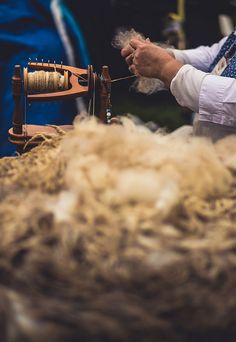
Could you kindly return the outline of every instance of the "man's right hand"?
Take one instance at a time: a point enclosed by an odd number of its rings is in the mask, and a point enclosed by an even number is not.
[[[125,59],[130,71],[138,76],[142,76],[152,78],[157,78],[163,81],[168,88],[171,82],[174,77],[183,64],[179,62],[168,52],[164,49],[154,44],[149,41],[141,41],[137,39],[134,39],[130,41],[129,45],[121,50],[121,54]]]

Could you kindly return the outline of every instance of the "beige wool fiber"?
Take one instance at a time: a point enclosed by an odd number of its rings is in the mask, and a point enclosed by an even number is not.
[[[61,136],[46,139],[42,145],[20,156],[0,159],[0,321],[1,341],[180,341],[215,341],[220,339],[230,341],[236,339],[236,299],[234,295],[236,283],[236,137],[229,137],[214,144],[203,138],[183,138],[151,132],[144,127],[135,125],[127,119],[123,119],[123,125],[103,125],[92,119],[81,121],[77,118],[73,131]]]

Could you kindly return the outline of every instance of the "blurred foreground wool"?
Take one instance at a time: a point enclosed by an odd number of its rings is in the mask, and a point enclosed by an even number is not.
[[[75,122],[75,129],[67,135],[47,141],[22,157],[0,159],[0,323],[1,341],[160,341],[234,341],[236,337],[236,298],[234,294],[236,283],[236,138],[230,137],[214,145],[206,140],[194,138],[185,139],[155,134],[125,119],[123,126],[105,126],[92,121]]]

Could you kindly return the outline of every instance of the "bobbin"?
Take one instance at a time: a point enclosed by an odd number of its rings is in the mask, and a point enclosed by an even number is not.
[[[24,84],[25,94],[29,102],[37,102],[54,101],[59,100],[72,99],[81,96],[87,95],[90,91],[90,84],[85,85],[81,85],[78,81],[79,77],[86,77],[91,73],[90,69],[92,68],[88,65],[88,69],[82,69],[74,67],[64,65],[60,64],[48,63],[42,63],[30,62],[27,67],[24,71]],[[64,75],[67,85],[66,90],[61,91],[51,92],[40,94],[30,94],[27,92],[28,86],[28,75],[29,69],[38,71],[41,70],[45,71],[52,72],[56,71]]]
[[[30,78],[32,78],[37,75],[38,72],[40,78],[41,77],[44,76],[43,81],[46,81],[44,85],[45,87],[45,91],[47,88],[50,90],[53,86],[53,90],[59,90],[57,91],[68,90],[69,88],[69,76],[68,71],[64,70],[63,73],[56,71],[47,71],[41,70],[39,71],[29,72],[28,68],[26,67],[23,72],[24,76],[24,93],[26,97],[32,90],[30,86]],[[61,78],[63,78],[63,85],[58,84],[54,84],[54,80],[53,75],[61,75]],[[42,88],[38,90],[36,88],[35,92],[43,92]],[[52,79],[51,86],[51,87],[46,87],[51,84],[49,83],[50,79]]]

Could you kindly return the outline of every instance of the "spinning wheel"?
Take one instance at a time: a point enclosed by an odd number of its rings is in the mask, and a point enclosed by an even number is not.
[[[34,62],[30,62],[24,70],[22,79],[21,66],[15,65],[14,74],[12,78],[12,89],[14,102],[15,106],[13,114],[12,128],[9,129],[9,141],[19,146],[23,146],[27,143],[32,146],[39,144],[42,139],[40,136],[56,133],[55,128],[49,126],[37,125],[29,125],[24,120],[23,94],[28,103],[37,102],[42,102],[73,99],[79,97],[85,97],[87,101],[89,114],[98,116],[103,123],[111,123],[110,102],[111,80],[107,66],[103,66],[101,76],[94,73],[91,64],[87,69],[83,69],[59,64]],[[65,131],[72,129],[73,125],[60,126]],[[30,141],[36,134],[40,137]]]

